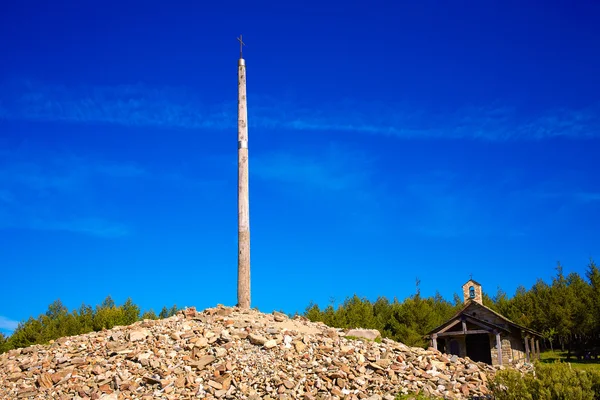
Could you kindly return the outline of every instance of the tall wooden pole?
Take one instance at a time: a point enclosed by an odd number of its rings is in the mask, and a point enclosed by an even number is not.
[[[244,45],[241,34],[238,39],[240,43],[240,57],[238,61],[238,306],[245,309],[250,309],[250,244],[249,221],[249,194],[248,171],[248,132],[247,109],[246,86],[246,72],[245,61],[242,54],[242,46]]]

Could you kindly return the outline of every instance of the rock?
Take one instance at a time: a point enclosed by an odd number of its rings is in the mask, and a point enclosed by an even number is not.
[[[257,345],[263,345],[269,340],[265,337],[257,334],[252,333],[248,335],[248,338],[251,343]]]
[[[486,374],[482,371],[479,371],[479,376],[481,380],[481,381],[486,382],[487,382],[487,378]]]
[[[149,334],[149,331],[145,329],[141,329],[137,330],[134,330],[130,332],[129,333],[129,341],[132,342],[144,340]]]
[[[296,350],[299,353],[305,350],[306,346],[303,342],[299,341],[294,341],[293,343]]]
[[[224,386],[220,383],[213,380],[209,380],[207,384],[212,387],[218,390],[221,390],[223,387]]]
[[[183,310],[183,314],[186,318],[190,319],[196,317],[197,315],[197,313],[195,307],[191,307]]]
[[[51,375],[47,373],[42,373],[39,377],[37,381],[39,386],[43,388],[49,389],[53,387],[54,384]]]
[[[291,389],[294,388],[295,385],[294,382],[293,382],[289,380],[283,380],[283,384],[287,389]]]
[[[201,370],[205,368],[208,365],[214,362],[217,359],[213,356],[211,355],[207,355],[199,358],[198,362],[193,362],[189,363],[192,367]]]
[[[216,357],[222,357],[226,355],[227,353],[227,349],[222,347],[220,347],[215,349],[215,353]]]
[[[286,314],[275,311],[273,311],[274,320],[277,322],[282,322],[288,319],[289,319],[287,315]]]
[[[171,400],[196,398],[217,399],[233,399],[237,398],[275,400],[296,399],[393,400],[397,393],[424,393],[438,398],[465,399],[480,397],[490,393],[487,384],[498,368],[434,351],[411,347],[383,338],[380,343],[369,340],[347,340],[344,336],[365,337],[354,329],[345,333],[320,323],[313,323],[302,317],[289,318],[282,313],[263,314],[257,311],[218,306],[198,312],[195,308],[188,308],[167,319],[141,321],[128,326],[60,339],[49,345],[37,345],[0,354],[0,399],[41,398],[107,400],[137,398],[141,399],[162,398]],[[357,330],[372,333],[366,339],[378,338],[379,332],[370,330]],[[523,371],[533,367],[522,365]]]
[[[376,338],[381,336],[380,332],[378,330],[374,329],[351,329],[347,331],[346,330],[345,336],[350,336],[372,340],[375,340]]]
[[[160,384],[161,382],[159,378],[160,377],[149,376],[145,376],[141,379],[148,384],[152,385],[156,384]]]
[[[389,367],[393,361],[389,359],[379,359],[381,360],[377,360],[374,364],[378,366],[382,369],[385,369]]]

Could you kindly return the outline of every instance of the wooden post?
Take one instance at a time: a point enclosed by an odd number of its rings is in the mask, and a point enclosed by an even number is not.
[[[540,348],[539,343],[539,339],[536,339],[536,345],[537,359],[540,360],[541,358]]]
[[[437,334],[432,334],[432,344],[434,349],[437,350],[438,350],[437,343]]]
[[[529,362],[530,360],[530,356],[529,341],[529,337],[527,336],[525,336],[525,343],[526,357],[526,361]]]
[[[535,337],[532,336],[530,339],[531,351],[531,360],[532,362],[537,358],[535,346]]]
[[[498,360],[498,365],[502,366],[502,352],[501,339],[500,332],[497,332],[495,333],[496,339],[497,354]]]
[[[249,221],[249,189],[248,166],[248,130],[247,109],[246,86],[246,70],[245,61],[242,56],[242,47],[244,44],[240,35],[240,58],[238,61],[238,307],[245,309],[250,309],[250,244]]]

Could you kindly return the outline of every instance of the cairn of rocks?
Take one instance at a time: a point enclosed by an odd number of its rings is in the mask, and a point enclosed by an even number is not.
[[[282,313],[263,314],[257,311],[219,306],[201,312],[188,308],[167,319],[139,321],[129,326],[118,326],[108,330],[59,339],[48,344],[13,350],[0,355],[0,399],[7,399],[197,399],[346,399],[393,400],[396,394],[423,393],[449,399],[465,399],[488,394],[487,382],[497,369],[486,364],[443,354],[436,350],[411,347],[388,339],[379,342],[355,337],[377,337],[379,332],[359,330],[346,331],[311,322],[303,317],[290,318]]]

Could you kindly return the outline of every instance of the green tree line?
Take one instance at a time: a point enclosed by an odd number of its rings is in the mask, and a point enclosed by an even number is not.
[[[179,310],[175,304],[170,308],[164,307],[158,315],[151,309],[142,313],[139,307],[129,298],[121,305],[116,305],[111,296],[107,296],[102,303],[94,308],[83,303],[80,307],[69,312],[66,306],[58,299],[49,305],[47,311],[36,318],[31,317],[27,320],[19,323],[13,334],[7,337],[0,332],[0,353],[17,348],[25,347],[36,344],[42,344],[61,337],[78,335],[110,328],[120,325],[129,325],[140,320],[166,318],[174,315]]]
[[[572,351],[580,357],[588,349],[600,349],[600,271],[592,260],[588,266],[584,277],[574,272],[565,276],[561,265],[557,265],[556,272],[549,283],[539,279],[530,289],[520,286],[511,298],[499,288],[494,297],[483,294],[484,304],[517,323],[542,333],[546,340],[547,347]],[[417,284],[417,292],[401,301],[395,298],[391,301],[381,296],[373,302],[355,295],[347,299],[336,308],[332,303],[322,309],[316,304],[309,304],[303,315],[313,321],[321,321],[330,326],[345,328],[361,327],[378,329],[382,335],[412,346],[427,346],[424,335],[447,320],[463,306],[462,300],[456,293],[452,302],[447,301],[438,293],[432,297],[421,297]],[[6,337],[0,333],[0,352],[49,341],[61,337],[81,334],[111,328],[116,325],[127,325],[142,319],[153,319],[169,317],[177,312],[177,307],[164,307],[158,316],[151,310],[141,313],[140,308],[129,299],[124,304],[117,306],[109,295],[102,303],[94,308],[84,304],[78,309],[69,312],[59,299],[53,302],[44,314],[20,323],[11,336]]]
[[[598,349],[600,345],[600,271],[594,262],[590,261],[584,277],[575,272],[564,275],[562,266],[558,264],[555,274],[548,283],[540,279],[529,289],[519,285],[514,296],[510,297],[499,288],[494,297],[483,292],[483,303],[516,323],[538,331],[544,335],[547,347],[552,348],[556,346],[574,352],[580,357],[588,349]],[[427,342],[423,337],[426,333],[443,323],[463,307],[463,300],[456,293],[451,303],[438,294],[432,297],[421,297],[417,283],[417,292],[401,301],[395,298],[391,301],[384,297],[379,297],[373,302],[355,295],[347,299],[336,308],[332,303],[322,309],[315,303],[309,304],[303,315],[313,321],[321,321],[330,326],[342,328],[353,328],[358,327],[378,329],[383,336],[414,346],[427,346]]]

